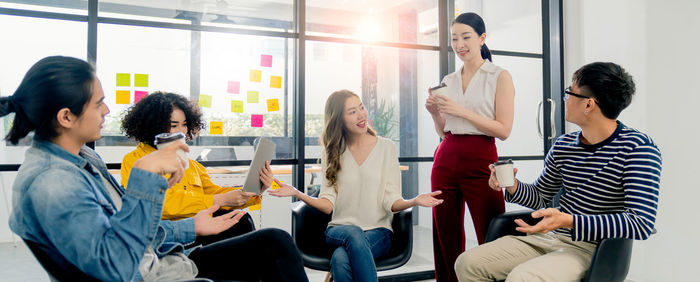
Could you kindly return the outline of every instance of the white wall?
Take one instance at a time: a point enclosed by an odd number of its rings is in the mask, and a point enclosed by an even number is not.
[[[612,61],[620,64],[633,75],[637,84],[637,93],[632,105],[619,117],[624,123],[647,133],[654,139],[662,153],[663,165],[657,221],[656,226],[658,233],[647,240],[635,242],[631,269],[627,279],[635,281],[696,281],[697,255],[700,251],[700,230],[693,209],[700,197],[700,193],[687,177],[696,173],[697,165],[685,165],[700,157],[700,150],[696,141],[700,139],[697,127],[698,118],[693,114],[700,103],[700,90],[692,83],[700,77],[700,57],[696,54],[700,47],[700,41],[696,35],[700,22],[696,14],[700,9],[700,2],[689,0],[655,1],[623,0],[614,1],[587,0],[567,0],[565,4],[564,20],[565,24],[565,75],[568,81],[573,71],[584,64],[595,61]]]

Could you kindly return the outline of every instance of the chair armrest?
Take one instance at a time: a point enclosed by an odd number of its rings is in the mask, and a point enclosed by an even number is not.
[[[517,224],[513,221],[516,219],[520,219],[524,220],[527,224],[533,225],[537,224],[541,219],[536,219],[531,217],[532,210],[520,210],[516,211],[512,211],[501,214],[494,218],[492,220],[489,226],[485,240],[485,242],[490,242],[504,236],[509,235],[524,235],[526,234],[516,231]]]
[[[325,242],[325,230],[331,219],[331,214],[326,214],[308,205],[301,201],[292,204],[292,236],[297,246],[302,253],[322,257],[329,257],[332,252]]]
[[[629,271],[633,243],[633,239],[623,238],[609,238],[601,240],[592,256],[591,265],[583,281],[624,281]]]

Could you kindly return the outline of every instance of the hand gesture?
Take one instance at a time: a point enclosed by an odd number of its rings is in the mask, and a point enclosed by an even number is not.
[[[438,199],[434,197],[443,193],[440,191],[433,191],[435,192],[421,194],[415,198],[415,204],[420,206],[427,207],[434,207],[442,203],[443,201],[442,199]]]
[[[439,95],[435,94],[437,95],[433,95],[436,99],[437,108],[440,113],[447,114],[454,116],[460,116],[466,109],[449,98],[443,95]]]
[[[280,188],[274,190],[270,190],[269,193],[270,195],[278,197],[283,197],[296,196],[298,192],[299,194],[300,192],[296,188],[290,185],[282,183],[278,180],[274,178],[274,182],[278,184]]]
[[[262,187],[261,194],[268,188],[270,188],[274,177],[272,170],[269,164],[266,160],[265,165],[260,173],[260,180],[262,184]]]
[[[168,187],[170,187],[175,184],[179,183],[184,174],[186,163],[176,153],[177,150],[182,150],[189,152],[188,146],[182,142],[174,142],[172,145],[147,155],[134,163],[134,167],[158,174],[162,175],[171,174],[170,178],[167,179]]]
[[[490,187],[494,190],[498,191],[502,191],[502,188],[497,180],[495,167],[492,163],[491,165],[490,163],[489,168],[491,172],[490,177],[488,183]],[[505,188],[517,187],[518,182],[516,178],[515,183],[515,185]],[[514,176],[517,175],[518,169],[514,167]]]
[[[533,233],[545,233],[560,228],[573,228],[573,216],[569,214],[563,213],[554,208],[546,208],[548,209],[538,210],[532,213],[532,218],[544,218],[534,226],[531,226],[521,219],[516,219],[515,222],[519,227],[516,228],[517,231],[530,234]]]
[[[210,215],[219,209],[219,205],[213,205],[209,208],[201,211],[194,216],[195,232],[197,236],[203,236],[216,235],[228,229],[237,223],[238,223],[241,217],[247,213],[241,210],[235,210],[219,216],[213,217]]]
[[[427,111],[433,115],[435,115],[439,114],[438,105],[438,99],[434,96],[436,95],[432,95],[432,92],[429,88],[429,96],[426,100],[426,104],[425,104]]]
[[[252,192],[246,192],[241,189],[236,189],[225,193],[219,194],[214,195],[214,204],[221,206],[235,207],[244,205],[251,197],[257,195]]]

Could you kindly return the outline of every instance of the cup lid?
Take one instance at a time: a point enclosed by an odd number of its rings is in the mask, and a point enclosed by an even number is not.
[[[166,143],[180,139],[185,139],[186,137],[184,133],[180,132],[175,132],[177,133],[162,133],[155,136],[154,144],[157,145],[159,144]]]
[[[441,83],[440,85],[430,88],[430,91],[432,91],[448,86],[444,83]]]
[[[495,163],[493,164],[496,166],[506,164],[513,164],[513,163],[512,159],[507,159],[509,160],[502,160],[498,161]]]

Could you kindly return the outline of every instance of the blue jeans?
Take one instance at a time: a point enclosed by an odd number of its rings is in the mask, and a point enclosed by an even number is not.
[[[333,253],[331,260],[331,271],[334,281],[340,282],[351,281],[378,281],[377,272],[374,259],[388,253],[391,245],[392,232],[386,228],[379,228],[363,231],[360,227],[353,225],[330,226],[326,231],[326,243],[333,247],[337,247]]]

